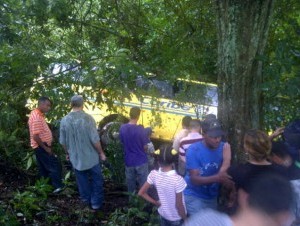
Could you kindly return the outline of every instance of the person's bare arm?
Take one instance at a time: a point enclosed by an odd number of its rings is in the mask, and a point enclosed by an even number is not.
[[[226,172],[229,167],[230,167],[231,161],[231,148],[229,143],[227,142],[226,142],[223,147],[223,161],[222,165],[220,169],[220,172]]]
[[[199,171],[197,170],[189,170],[191,182],[195,185],[201,185],[213,183],[224,183],[222,184],[232,183],[231,178],[226,172],[220,172],[214,175],[205,177],[201,176]]]
[[[33,137],[34,141],[37,142],[38,145],[42,148],[50,155],[54,154],[53,153],[51,147],[46,146],[41,139],[39,135],[40,134],[34,134]]]
[[[160,202],[155,200],[149,196],[147,192],[150,187],[150,184],[147,182],[146,181],[140,189],[138,193],[138,197],[139,196],[143,198],[147,201],[158,207],[161,205]]]
[[[102,148],[100,141],[99,141],[95,143],[94,142],[94,146],[95,148],[99,154],[101,160],[104,161],[106,160],[106,156]]]
[[[271,141],[272,140],[279,136],[280,135],[284,132],[285,127],[279,127],[281,128],[277,128],[269,137]]]
[[[184,220],[187,218],[186,212],[184,207],[183,200],[182,196],[183,196],[182,192],[178,193],[176,193],[176,208],[180,217]]]

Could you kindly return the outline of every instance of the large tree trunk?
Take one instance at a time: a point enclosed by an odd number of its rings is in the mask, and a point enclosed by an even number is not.
[[[235,159],[239,161],[243,159],[242,144],[242,139],[245,131],[251,128],[259,128],[262,123],[262,99],[260,86],[262,82],[262,64],[257,58],[263,54],[265,48],[274,2],[273,0],[217,0],[217,18],[218,40],[218,74],[219,96],[219,105],[218,116],[224,125],[228,132],[228,139],[231,144]]]

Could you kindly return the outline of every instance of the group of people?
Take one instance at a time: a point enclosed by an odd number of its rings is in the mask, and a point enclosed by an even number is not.
[[[215,226],[244,225],[271,226],[284,225],[299,225],[299,212],[300,202],[299,197],[300,167],[299,163],[300,147],[298,147],[298,159],[293,158],[289,153],[289,149],[283,141],[271,141],[284,131],[281,127],[270,136],[260,130],[253,129],[246,132],[244,136],[244,150],[248,156],[248,160],[245,164],[231,165],[231,154],[230,145],[224,141],[224,132],[219,121],[210,114],[204,121],[195,120],[187,116],[182,119],[183,129],[176,135],[172,146],[164,145],[154,152],[157,157],[159,168],[151,171],[138,193],[144,199],[157,206],[161,219],[161,225]],[[230,215],[218,211],[218,201],[221,185],[227,195],[227,206],[234,210]],[[151,185],[157,189],[159,199],[152,198],[147,192]]]
[[[295,196],[296,191],[300,189],[300,170],[299,153],[300,147],[296,147],[298,154],[291,155],[285,143],[271,140],[274,138],[259,130],[250,130],[245,133],[244,140],[244,149],[249,157],[247,163],[231,166],[231,155],[230,145],[224,140],[225,134],[220,123],[214,115],[208,115],[204,121],[200,121],[187,116],[183,118],[182,123],[183,129],[175,136],[173,145],[164,144],[156,151],[150,139],[152,128],[146,128],[138,124],[141,111],[139,107],[132,107],[129,114],[130,118],[129,122],[121,126],[119,136],[124,150],[126,185],[130,193],[139,192],[137,194],[156,206],[161,218],[161,225],[201,225],[205,226],[228,225],[290,225],[295,220],[293,216],[299,217],[299,195]],[[79,95],[74,95],[71,100],[72,111],[61,120],[59,141],[64,148],[68,160],[70,160],[74,169],[81,200],[93,210],[97,210],[102,207],[103,199],[103,180],[99,161],[107,159],[102,149],[94,118],[83,111],[83,97]],[[51,147],[52,141],[52,134],[45,120],[45,114],[51,109],[51,100],[46,97],[41,97],[38,101],[38,107],[30,113],[29,124],[31,145],[35,152],[40,175],[44,177],[50,177],[55,193],[60,192],[63,188],[61,177],[61,168],[58,160]],[[221,185],[227,192],[228,206],[237,210],[233,215],[229,216],[224,213],[217,212]],[[150,187],[156,187],[158,198],[154,197],[148,192]],[[282,129],[275,134],[283,133]],[[159,165],[154,164],[154,158]]]
[[[101,209],[104,197],[103,192],[103,179],[100,164],[100,160],[107,160],[101,145],[95,121],[93,117],[83,111],[83,107],[84,101],[81,95],[76,95],[71,98],[71,103],[72,111],[61,120],[60,127],[60,138],[59,140],[65,151],[66,159],[70,161],[75,172],[77,184],[81,199],[84,205],[88,206],[94,211]],[[38,107],[31,112],[28,123],[29,127],[31,145],[35,152],[39,173],[41,177],[50,178],[54,189],[53,193],[57,193],[63,190],[63,186],[61,172],[61,166],[57,156],[51,148],[52,140],[53,140],[51,131],[45,120],[45,115],[51,108],[51,100],[47,97],[41,97],[38,101]]]

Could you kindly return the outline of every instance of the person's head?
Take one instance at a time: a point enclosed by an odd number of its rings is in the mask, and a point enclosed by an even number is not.
[[[291,166],[292,162],[292,158],[289,152],[288,147],[283,141],[275,141],[273,142],[272,143],[271,153],[270,157],[271,161],[282,166],[287,167]]]
[[[84,101],[82,96],[80,95],[74,95],[71,99],[71,107],[74,108],[83,108],[83,105]]]
[[[177,151],[173,149],[172,145],[168,144],[164,144],[160,146],[159,149],[154,152],[155,156],[156,155],[160,166],[168,166],[174,163],[178,158],[178,153]]]
[[[223,134],[224,136],[224,132],[222,129],[221,125],[219,121],[215,119],[211,119],[213,120],[208,120],[203,123],[202,124],[202,131],[205,143],[206,144],[208,148],[215,149],[219,147]]]
[[[287,125],[284,130],[283,137],[288,146],[288,149],[291,156],[295,161],[300,161],[300,119],[295,119],[297,120],[294,120]]]
[[[200,134],[201,126],[200,120],[196,119],[192,119],[190,122],[189,126],[189,130],[195,132],[199,132]]]
[[[208,114],[204,116],[204,121],[211,120],[216,120],[217,118],[218,117],[214,114]]]
[[[192,120],[191,116],[184,116],[182,120],[182,127],[184,128],[188,128],[191,120]]]
[[[145,131],[146,136],[150,138],[153,132],[153,131],[151,127],[147,127],[146,126]]]
[[[268,135],[264,132],[260,130],[253,129],[246,132],[244,138],[244,148],[251,158],[257,161],[259,161],[266,160],[270,153],[271,149],[271,141]]]
[[[130,114],[130,119],[134,119],[138,120],[140,115],[141,109],[138,107],[133,107],[130,109],[130,113],[129,116]]]
[[[43,96],[44,97],[40,97],[38,100],[38,108],[41,112],[46,113],[51,109],[51,104],[52,104],[51,100],[47,97]]]
[[[238,191],[238,202],[241,210],[245,211],[249,210],[253,210],[271,218],[279,225],[291,225],[286,223],[294,219],[292,211],[294,207],[294,203],[295,197],[294,191],[289,181],[281,176],[277,174],[269,174],[263,174],[251,180],[248,180],[248,183]]]

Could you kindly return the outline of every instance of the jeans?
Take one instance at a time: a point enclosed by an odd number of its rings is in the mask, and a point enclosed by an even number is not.
[[[75,169],[75,173],[76,177],[81,200],[85,203],[89,205],[91,205],[92,209],[101,209],[104,198],[103,185],[103,178],[101,168],[99,163],[91,168],[86,170],[80,171]]]
[[[187,212],[190,217],[201,210],[208,208],[216,210],[217,208],[217,198],[211,199],[202,199],[194,196],[186,195],[184,196]]]
[[[183,220],[171,221],[168,220],[162,217],[160,217],[160,226],[179,226],[183,225]]]
[[[35,153],[38,167],[40,176],[43,177],[47,178],[49,177],[54,188],[61,188],[62,186],[62,179],[61,172],[62,170],[61,165],[57,156],[53,155],[54,154],[50,155],[41,147],[39,147],[35,149]]]
[[[136,186],[138,182],[138,188],[142,188],[140,187],[146,182],[148,174],[148,163],[146,163],[139,166],[133,167],[125,167],[126,183],[127,181],[128,192],[132,193],[136,191]]]

